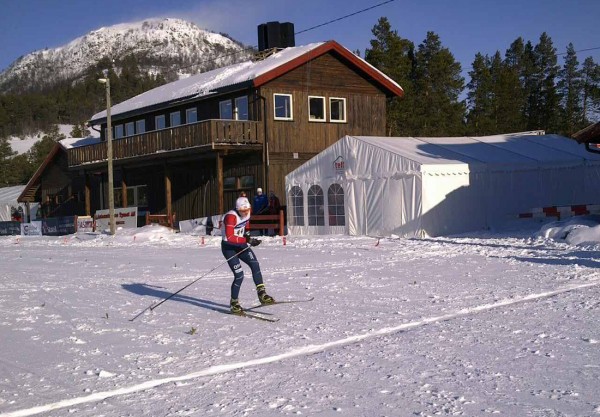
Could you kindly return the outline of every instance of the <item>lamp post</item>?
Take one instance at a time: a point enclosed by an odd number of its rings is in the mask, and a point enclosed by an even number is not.
[[[114,198],[113,173],[113,163],[112,140],[111,110],[110,87],[110,81],[106,73],[104,78],[98,79],[99,82],[105,84],[106,88],[107,118],[107,150],[108,172],[108,193],[109,215],[109,226],[111,235],[115,234]]]

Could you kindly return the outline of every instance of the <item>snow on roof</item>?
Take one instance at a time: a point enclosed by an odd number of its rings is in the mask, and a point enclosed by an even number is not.
[[[82,146],[91,145],[101,142],[100,137],[89,136],[85,138],[69,138],[58,141],[65,149],[70,149]]]
[[[17,204],[17,199],[25,188],[25,185],[16,186],[0,188],[0,203],[9,204]]]
[[[111,107],[111,117],[137,109],[185,98],[197,98],[209,95],[217,89],[250,81],[276,68],[321,46],[324,42],[320,42],[297,47],[286,48],[260,61],[253,62],[249,61],[228,66],[192,76],[155,88]],[[106,118],[106,110],[94,115],[91,120]]]

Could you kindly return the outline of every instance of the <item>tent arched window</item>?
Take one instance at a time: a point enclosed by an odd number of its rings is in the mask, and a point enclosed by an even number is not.
[[[303,193],[302,189],[298,186],[293,186],[289,193],[290,204],[292,211],[291,225],[300,226],[304,226],[304,208]]]
[[[329,226],[345,226],[344,198],[344,190],[339,184],[335,183],[329,187],[328,192],[328,210]]]
[[[323,191],[321,187],[317,185],[314,185],[309,188],[307,195],[308,223],[309,226],[324,226],[324,196]]]

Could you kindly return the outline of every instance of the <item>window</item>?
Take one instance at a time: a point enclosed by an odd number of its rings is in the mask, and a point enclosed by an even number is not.
[[[114,135],[115,139],[118,139],[124,137],[124,132],[123,125],[115,125],[114,130]]]
[[[188,108],[186,111],[186,123],[193,123],[197,122],[197,110],[194,106],[194,108]]]
[[[147,207],[147,185],[140,185],[138,186],[131,186],[127,187],[127,205],[124,207]],[[123,207],[122,200],[122,189],[123,188],[119,187],[114,189],[114,201],[115,207]]]
[[[227,101],[222,101],[219,103],[220,119],[233,119],[233,113],[232,104],[231,100],[225,100]]]
[[[309,113],[309,121],[314,121],[325,122],[326,120],[325,99],[324,97],[310,96],[308,97]]]
[[[274,94],[274,120],[293,120],[292,95],[288,94]]]
[[[238,120],[248,120],[248,98],[247,96],[243,96],[235,99],[235,119]]]
[[[125,135],[128,136],[133,136],[135,133],[135,123],[133,122],[127,122],[125,126]]]
[[[235,190],[236,188],[236,177],[225,177],[224,179],[223,186],[224,190]]]
[[[178,110],[177,112],[171,112],[170,115],[170,127],[174,127],[180,125],[181,123],[181,114]]]
[[[291,225],[304,226],[304,214],[303,193],[302,189],[298,186],[293,186],[290,191],[289,196],[289,204],[292,210]]]
[[[145,119],[141,119],[136,121],[136,133],[138,134],[145,133],[146,129],[145,128]]]
[[[324,226],[324,198],[323,191],[321,187],[317,185],[314,185],[309,188],[307,195],[308,223],[309,226]]]
[[[329,226],[345,226],[344,199],[344,192],[342,187],[338,184],[332,184],[328,190],[328,210]]]
[[[339,123],[346,122],[346,98],[338,98],[332,97],[329,99],[330,109],[330,121]]]
[[[250,175],[248,175],[240,177],[240,187],[238,188],[244,189],[248,188],[249,189],[253,189],[255,184],[254,180],[254,176]]]
[[[155,130],[164,129],[166,126],[165,116],[164,115],[160,115],[155,117]]]

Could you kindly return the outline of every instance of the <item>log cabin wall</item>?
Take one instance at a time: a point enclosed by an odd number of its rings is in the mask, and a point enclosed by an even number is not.
[[[260,93],[266,100],[267,135],[269,144],[269,188],[273,189],[282,202],[284,202],[285,175],[346,135],[362,135],[385,136],[386,116],[386,94],[364,75],[349,66],[333,53],[329,53],[315,59],[283,75],[261,87]],[[293,120],[289,121],[274,120],[273,95],[277,93],[293,95]],[[309,122],[308,96],[324,96],[327,109],[327,122]],[[331,122],[329,118],[329,101],[331,97],[346,99],[346,123]]]

